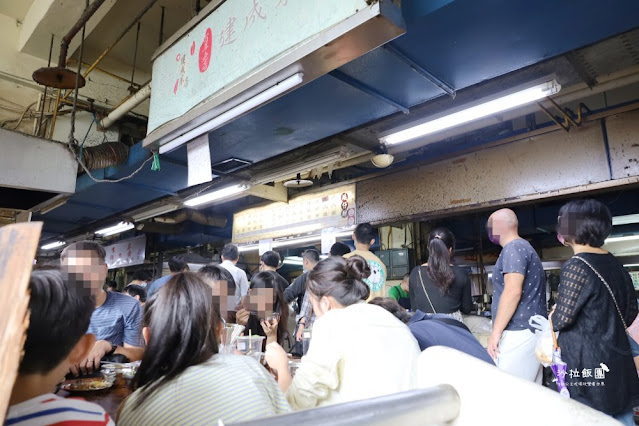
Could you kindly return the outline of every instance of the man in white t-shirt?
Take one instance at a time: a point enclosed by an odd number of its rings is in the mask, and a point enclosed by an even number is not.
[[[221,254],[222,262],[220,266],[224,268],[231,273],[235,281],[236,287],[236,294],[234,295],[241,297],[247,295],[249,285],[246,272],[236,266],[239,259],[239,251],[237,246],[229,243],[224,246]]]

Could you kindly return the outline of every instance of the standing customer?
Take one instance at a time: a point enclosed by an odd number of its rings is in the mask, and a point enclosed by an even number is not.
[[[292,380],[289,373],[287,355],[279,345],[272,343],[267,346],[266,359],[270,366],[277,370],[280,385],[287,395],[287,399],[294,409],[303,409],[376,397],[414,389],[416,365],[420,351],[417,342],[407,327],[390,313],[381,307],[364,303],[371,291],[362,280],[370,275],[370,270],[364,258],[355,256],[345,260],[335,256],[321,261],[309,275],[308,285],[314,312],[318,315],[313,328],[310,346]]]
[[[429,255],[428,262],[413,269],[409,279],[410,306],[414,311],[419,310],[425,313],[436,314],[446,314],[462,322],[462,313],[468,313],[472,310],[471,287],[470,278],[467,271],[451,264],[451,258],[454,252],[455,238],[451,231],[445,228],[435,228],[429,235],[428,249]]]
[[[239,251],[237,246],[229,243],[224,246],[221,254],[222,262],[220,266],[230,272],[234,279],[236,287],[236,296],[241,297],[246,295],[248,291],[249,285],[246,272],[236,266],[239,260]]]
[[[630,276],[622,265],[612,254],[601,248],[612,229],[612,220],[610,212],[604,204],[594,200],[570,201],[560,209],[557,228],[559,242],[572,248],[574,256],[563,264],[556,307],[551,316],[555,330],[560,331],[558,342],[562,350],[563,361],[567,363],[566,381],[572,398],[612,416],[627,425],[634,425],[632,407],[639,405],[639,381],[625,328],[635,320],[638,311],[634,288]],[[596,382],[595,386],[580,385],[581,382]]]
[[[288,281],[277,272],[277,269],[280,267],[281,259],[280,255],[276,252],[272,251],[268,251],[261,255],[260,262],[260,271],[270,271],[274,273],[281,291],[284,292],[289,285]]]
[[[168,262],[170,273],[169,275],[160,278],[156,280],[148,287],[147,292],[147,297],[149,298],[170,280],[172,276],[178,273],[188,271],[189,269],[188,265],[185,259],[181,256],[173,256]]]
[[[370,223],[360,223],[355,229],[352,236],[356,250],[346,254],[342,257],[347,258],[357,255],[361,256],[367,261],[370,271],[370,275],[364,279],[364,283],[369,286],[370,290],[369,300],[375,297],[386,297],[385,290],[385,286],[387,275],[386,265],[374,254],[369,250],[375,242],[373,229]]]
[[[96,340],[87,358],[76,365],[71,365],[71,371],[74,375],[91,373],[95,370],[99,370],[101,360],[106,356],[121,354],[131,361],[135,361],[141,359],[144,349],[140,327],[142,314],[138,301],[122,293],[104,291],[103,286],[107,275],[106,252],[100,244],[92,241],[81,241],[69,245],[61,252],[61,263],[63,273],[67,274],[70,280],[83,281],[90,284],[90,290],[95,302],[95,309],[92,314],[87,333],[94,334]]]
[[[529,242],[518,236],[518,218],[511,209],[503,209],[493,213],[489,218],[487,224],[488,238],[495,244],[501,245],[503,249],[495,265],[493,273],[493,284],[494,288],[492,313],[493,329],[488,342],[488,352],[499,368],[521,378],[541,384],[543,368],[534,355],[536,338],[528,323],[530,317],[538,314],[547,317],[545,275],[540,258]]]

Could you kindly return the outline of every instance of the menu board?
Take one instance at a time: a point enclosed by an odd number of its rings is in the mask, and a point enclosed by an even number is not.
[[[354,225],[356,220],[355,191],[355,185],[352,184],[294,198],[287,203],[281,202],[273,203],[266,206],[249,209],[236,213],[233,222],[233,243],[243,243],[295,235],[317,231],[327,228],[340,228]]]
[[[143,264],[145,261],[146,235],[133,238],[121,241],[104,247],[106,254],[106,262],[108,266],[108,269]]]

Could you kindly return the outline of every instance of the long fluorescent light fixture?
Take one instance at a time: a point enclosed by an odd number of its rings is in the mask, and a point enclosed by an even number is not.
[[[120,222],[119,224],[106,228],[96,231],[95,233],[104,237],[114,235],[134,228],[134,224],[127,222]]]
[[[303,73],[300,72],[289,77],[240,104],[215,117],[207,122],[191,130],[163,145],[159,149],[159,153],[162,154],[169,152],[203,134],[211,131],[228,123],[242,115],[266,103],[280,95],[297,86],[303,82]]]
[[[45,250],[49,250],[53,249],[58,248],[65,245],[66,243],[63,241],[57,241],[55,242],[54,242],[41,246],[41,249]]]
[[[639,235],[630,235],[628,236],[624,236],[607,238],[604,243],[605,244],[617,242],[630,241],[639,240]]]
[[[616,216],[612,218],[612,222],[613,226],[631,224],[639,223],[639,214],[632,214],[628,215]]]
[[[260,249],[258,244],[248,244],[250,245],[246,245],[238,246],[238,251],[241,252],[246,252]]]
[[[180,208],[180,206],[173,204],[169,204],[167,205],[163,205],[153,208],[147,210],[137,214],[132,215],[133,221],[138,222],[168,213],[172,212]]]
[[[562,86],[555,80],[547,82],[489,101],[416,125],[410,127],[387,135],[380,138],[380,142],[387,145],[394,145],[468,123],[491,115],[518,107],[552,95],[558,93]]]
[[[241,184],[237,185],[231,186],[217,190],[211,192],[185,201],[184,205],[191,207],[197,206],[211,202],[217,200],[229,197],[246,191],[249,187],[246,185]]]

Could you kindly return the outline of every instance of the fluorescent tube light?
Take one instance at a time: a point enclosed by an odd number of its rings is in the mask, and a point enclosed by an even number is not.
[[[562,87],[554,80],[541,84],[464,109],[441,117],[394,132],[380,138],[380,142],[387,145],[394,145],[427,135],[435,133],[480,119],[488,116],[524,105],[557,93]]]
[[[106,228],[96,231],[95,233],[104,237],[114,235],[134,228],[134,224],[127,222],[120,222],[119,224]]]
[[[639,240],[639,235],[631,235],[627,236],[624,236],[607,238],[604,243],[605,244],[616,242]]]
[[[622,266],[627,267],[639,267],[639,263],[634,263],[636,264],[625,264]]]
[[[41,249],[45,250],[49,250],[57,248],[65,245],[66,243],[63,241],[58,241],[54,242],[41,246]]]
[[[296,260],[290,259],[284,259],[284,260],[282,263],[282,264],[298,266],[303,266],[303,261]]]
[[[612,218],[612,222],[613,226],[639,223],[639,214],[632,214],[628,215],[616,216]]]
[[[247,190],[249,186],[241,184],[237,185],[231,186],[217,190],[211,192],[185,201],[184,204],[187,206],[192,207],[208,203],[217,200],[229,197],[238,194]]]
[[[316,235],[312,236],[287,240],[273,241],[272,248],[286,246],[302,243],[317,241],[321,241],[321,235]]]
[[[162,205],[142,212],[137,214],[132,215],[133,222],[138,222],[158,216],[174,211],[180,208],[180,206],[173,204],[166,205]]]
[[[246,252],[260,249],[258,244],[250,244],[248,245],[244,245],[238,246],[238,251],[241,252]]]
[[[280,95],[297,86],[303,82],[303,73],[298,73],[289,77],[240,104],[215,117],[207,122],[191,130],[163,145],[159,149],[160,154],[167,153],[203,134],[209,132],[226,124],[246,113],[266,103]]]

